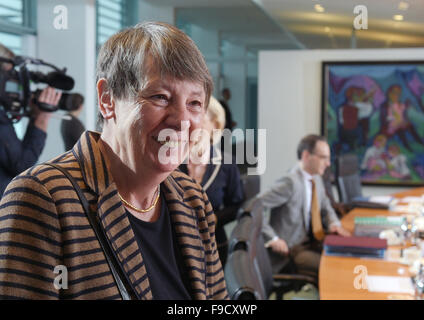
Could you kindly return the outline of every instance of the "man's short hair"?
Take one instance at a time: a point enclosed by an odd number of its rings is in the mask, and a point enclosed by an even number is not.
[[[312,154],[314,151],[316,144],[318,141],[322,141],[327,143],[327,139],[323,136],[318,135],[314,134],[310,134],[302,138],[302,139],[298,145],[297,152],[297,156],[300,161],[302,154],[305,150]]]
[[[205,107],[208,106],[210,96],[213,89],[213,81],[201,52],[190,38],[184,32],[169,24],[157,22],[143,22],[132,27],[125,29],[109,38],[101,47],[98,57],[96,77],[96,81],[102,78],[106,79],[109,90],[114,98],[136,100],[143,89],[147,85],[149,69],[152,65],[160,71],[161,77],[170,76],[180,80],[187,80],[202,83],[206,94]],[[147,62],[152,59],[150,64]]]

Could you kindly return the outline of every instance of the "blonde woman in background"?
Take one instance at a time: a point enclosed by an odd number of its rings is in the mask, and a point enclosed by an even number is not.
[[[224,266],[226,262],[228,251],[228,240],[225,232],[224,225],[232,221],[236,218],[237,212],[244,199],[243,189],[238,168],[234,160],[230,165],[223,162],[219,146],[225,124],[225,112],[221,104],[214,97],[210,97],[209,106],[203,122],[203,133],[198,141],[192,148],[190,152],[190,157],[187,164],[181,164],[180,169],[199,183],[207,194],[208,198],[211,203],[217,219],[216,232],[216,240],[222,265]]]

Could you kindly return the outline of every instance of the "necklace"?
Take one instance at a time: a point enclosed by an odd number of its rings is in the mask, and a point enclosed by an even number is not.
[[[122,202],[127,206],[137,212],[141,213],[145,213],[151,211],[156,205],[160,196],[160,186],[158,186],[157,191],[156,189],[157,195],[153,203],[149,208],[145,209],[141,209],[134,206],[128,202],[121,196],[119,192],[118,191],[118,195]]]

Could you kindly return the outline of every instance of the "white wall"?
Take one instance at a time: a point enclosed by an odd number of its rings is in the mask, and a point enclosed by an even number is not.
[[[85,98],[84,111],[80,117],[87,129],[95,130],[95,119],[97,107],[95,104],[95,59],[96,49],[95,51],[96,38],[95,29],[96,25],[95,12],[95,0],[38,0],[37,11],[37,45],[36,56],[44,61],[49,62],[61,68],[66,67],[68,71],[66,73],[75,79],[75,88],[71,91],[81,93]],[[64,152],[64,148],[62,138],[60,132],[60,120],[56,119],[51,119],[49,123],[46,145],[40,157],[39,162],[42,162],[52,158]],[[53,25],[55,15],[53,10],[56,5],[64,5],[68,11],[68,30],[56,30]]]
[[[410,49],[366,49],[344,50],[301,50],[279,51],[262,51],[259,55],[258,110],[258,127],[267,129],[267,155],[266,172],[261,178],[261,190],[268,188],[276,179],[284,174],[296,161],[296,147],[302,137],[310,133],[320,134],[321,104],[321,61],[352,60],[422,60],[424,56],[424,48],[412,48]],[[401,191],[403,188],[375,187],[363,187],[364,194],[386,194]]]

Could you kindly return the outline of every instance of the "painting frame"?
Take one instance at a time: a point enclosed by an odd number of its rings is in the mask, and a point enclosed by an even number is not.
[[[366,60],[368,61],[322,61],[321,113],[321,134],[327,138],[332,152],[332,168],[335,168],[335,159],[339,154],[353,153],[358,156],[360,169],[361,183],[365,185],[388,186],[412,186],[416,187],[424,185],[424,60],[378,61]]]

